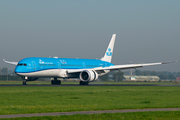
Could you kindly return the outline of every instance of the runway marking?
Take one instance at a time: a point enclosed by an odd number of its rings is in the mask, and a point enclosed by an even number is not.
[[[63,112],[47,113],[42,113],[26,114],[20,114],[4,115],[0,115],[0,118],[13,118],[22,117],[26,117],[41,116],[53,116],[68,115],[83,114],[93,114],[108,113],[120,113],[135,112],[142,112],[157,111],[180,111],[180,108],[159,108],[155,109],[137,109],[121,110],[109,110],[93,111],[84,111],[68,112]]]

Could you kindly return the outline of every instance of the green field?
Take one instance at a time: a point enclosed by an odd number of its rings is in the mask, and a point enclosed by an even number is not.
[[[24,117],[20,118],[16,118],[2,119],[5,120],[37,120],[63,120],[61,119],[70,120],[106,120],[104,119],[109,120],[179,120],[180,118],[180,112],[178,111],[167,111],[163,112],[144,112],[126,113],[112,113],[114,114],[108,113],[101,114],[85,115],[78,115],[80,114],[67,116],[66,115],[58,116],[53,116],[35,117],[28,117],[30,118]]]
[[[76,86],[72,87],[52,86],[30,86],[26,87],[22,86],[23,87],[0,87],[0,115],[10,114],[31,113],[57,112],[72,111],[81,111],[100,110],[104,110],[127,109],[150,108],[176,108],[180,107],[180,94],[179,96],[180,91],[180,87],[160,87],[150,86],[146,87],[140,86],[100,86],[102,87],[94,86],[89,87],[87,86]]]

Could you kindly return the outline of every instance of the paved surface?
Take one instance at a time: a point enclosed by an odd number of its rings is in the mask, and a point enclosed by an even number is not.
[[[44,84],[30,84],[26,85],[16,84],[0,84],[0,87],[7,86],[20,86],[24,87],[33,86],[57,86],[55,87],[60,86],[60,87],[67,86],[180,86],[180,84],[174,85],[176,84],[171,85],[169,84],[165,85],[167,84],[92,84],[86,85],[72,84],[66,84],[58,85]]]
[[[93,114],[108,113],[120,113],[135,112],[141,112],[156,111],[180,111],[180,108],[160,108],[158,109],[137,109],[121,110],[110,110],[94,111],[85,111],[69,112],[64,112],[48,113],[42,113],[26,114],[21,114],[5,115],[0,115],[0,118],[10,118],[25,117],[40,116],[52,116],[67,115],[82,114]]]

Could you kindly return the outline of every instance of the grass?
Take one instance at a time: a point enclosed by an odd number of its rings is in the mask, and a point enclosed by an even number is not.
[[[0,87],[0,115],[10,114],[33,113],[55,112],[74,111],[79,111],[100,110],[104,110],[127,109],[151,108],[176,108],[180,107],[180,94],[179,96],[180,91],[180,87],[168,87],[150,86],[146,87],[140,86],[103,86],[99,87],[97,86],[93,86],[89,87],[85,86],[63,87],[59,86],[31,86],[25,87]]]
[[[39,119],[48,120],[80,120],[138,120],[161,120],[179,120],[180,118],[180,112],[178,111],[164,111],[160,112],[144,112],[126,113],[110,113],[98,114],[86,115],[82,115],[76,114],[78,115],[74,115],[66,116],[68,115],[56,116],[52,116],[34,117],[28,117],[16,118],[2,119],[5,120],[25,120],[23,119],[30,120],[41,120]]]

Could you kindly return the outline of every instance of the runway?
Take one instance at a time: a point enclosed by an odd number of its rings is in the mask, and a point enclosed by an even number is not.
[[[29,84],[25,85],[19,84],[0,84],[0,87],[4,87],[13,86],[11,87],[15,86],[13,87],[17,86],[21,87],[36,86],[40,86],[38,87],[45,86],[49,86],[58,87],[62,87],[75,86],[73,87],[78,86],[80,87],[81,85],[81,87],[86,86],[90,87],[93,86],[180,86],[180,84],[174,85],[176,84],[170,85],[172,84],[92,84],[86,85],[72,84],[64,84],[58,85],[44,84]]]
[[[83,114],[93,114],[108,113],[120,113],[135,112],[143,112],[158,111],[180,111],[180,108],[159,108],[155,109],[137,109],[121,110],[109,110],[93,111],[84,111],[68,112],[63,112],[47,113],[41,113],[25,114],[21,114],[5,115],[0,115],[0,118],[13,118],[22,117],[26,117],[41,116],[53,116],[68,115]]]

